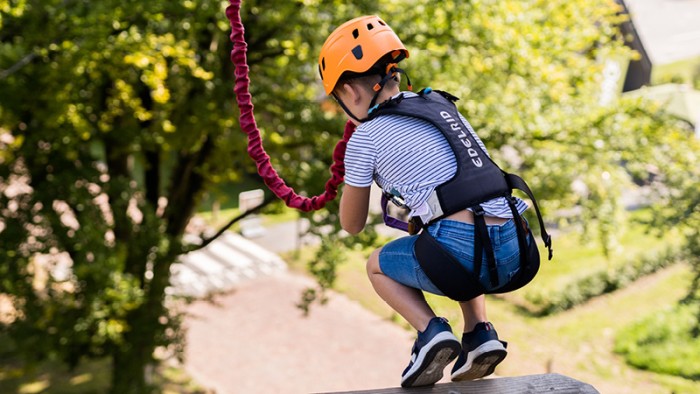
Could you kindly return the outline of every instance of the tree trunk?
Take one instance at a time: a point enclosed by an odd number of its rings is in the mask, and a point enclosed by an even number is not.
[[[172,253],[154,261],[153,278],[145,283],[145,298],[143,303],[126,318],[129,329],[124,335],[122,345],[115,348],[112,354],[113,363],[112,370],[112,383],[110,392],[114,394],[137,394],[153,392],[154,388],[147,378],[147,371],[149,367],[156,366],[157,361],[153,356],[156,347],[163,344],[166,326],[160,322],[162,316],[168,316],[165,302],[165,290],[169,283],[170,266],[177,258],[178,254]],[[174,242],[176,251],[180,248],[179,242]]]
[[[127,319],[129,330],[123,337],[123,344],[115,348],[112,354],[113,363],[112,370],[112,383],[110,392],[114,394],[138,394],[152,392],[154,388],[147,378],[147,369],[155,365],[156,361],[153,356],[154,351],[159,342],[155,339],[162,337],[164,326],[158,322],[165,309],[162,304],[165,286],[157,285],[157,290],[151,289],[144,303],[130,314]],[[159,282],[165,281],[167,283],[168,278],[160,278]]]
[[[112,371],[112,380],[110,389],[110,393],[115,394],[141,394],[151,392],[153,388],[146,382],[146,369],[153,361],[152,355],[154,350],[153,341],[145,341],[132,334],[144,331],[142,330],[135,330],[124,336],[125,341],[124,345],[114,350],[112,357],[113,362]]]

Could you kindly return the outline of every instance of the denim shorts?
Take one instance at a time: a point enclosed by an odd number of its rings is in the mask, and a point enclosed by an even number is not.
[[[386,244],[382,249],[379,255],[380,268],[383,273],[394,280],[407,286],[440,295],[444,295],[428,278],[417,261],[414,251],[414,245],[418,235],[413,235],[394,240]],[[444,219],[429,226],[427,230],[441,245],[457,259],[468,272],[474,272],[474,224]],[[504,285],[518,272],[520,265],[520,256],[516,228],[512,219],[500,225],[487,225],[496,260],[499,284]],[[492,289],[485,250],[478,281],[488,290]],[[533,241],[528,230],[528,243]]]

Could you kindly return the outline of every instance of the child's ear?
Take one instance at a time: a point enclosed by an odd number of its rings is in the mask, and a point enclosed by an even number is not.
[[[356,85],[349,83],[345,83],[342,87],[343,92],[347,99],[347,101],[351,102],[355,104],[359,104],[362,98],[362,92],[360,87]]]

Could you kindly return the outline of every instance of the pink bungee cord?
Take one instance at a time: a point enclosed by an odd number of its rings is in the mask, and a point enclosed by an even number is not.
[[[286,185],[284,181],[272,167],[269,155],[265,152],[259,130],[254,117],[253,106],[249,89],[249,69],[246,56],[247,46],[244,37],[244,27],[241,20],[240,13],[241,0],[229,0],[230,4],[226,9],[226,14],[232,29],[230,36],[233,46],[230,58],[235,67],[235,80],[234,91],[240,112],[239,121],[242,130],[248,137],[248,145],[247,152],[255,162],[259,173],[267,187],[289,207],[306,212],[323,208],[325,204],[336,197],[338,186],[344,181],[344,159],[347,142],[355,129],[355,125],[350,121],[346,123],[342,139],[337,143],[333,152],[334,163],[330,166],[331,178],[325,183],[325,191],[320,195],[309,198],[296,194],[292,188]]]

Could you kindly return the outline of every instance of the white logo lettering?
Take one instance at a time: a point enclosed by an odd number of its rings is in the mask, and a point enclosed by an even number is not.
[[[449,112],[445,111],[441,111],[440,116],[447,121],[450,125],[450,129],[458,133],[457,136],[464,146],[467,148],[467,152],[472,159],[473,164],[477,167],[482,167],[483,163],[478,153],[475,149],[471,148],[472,144],[465,131],[463,130],[461,122],[456,122],[453,116],[451,116]]]

